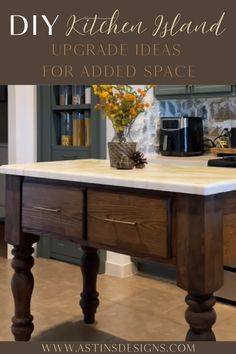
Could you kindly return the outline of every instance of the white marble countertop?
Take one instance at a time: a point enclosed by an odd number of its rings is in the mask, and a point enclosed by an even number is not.
[[[236,190],[236,169],[230,168],[206,167],[206,161],[203,167],[202,160],[192,166],[180,159],[173,160],[171,165],[162,158],[150,163],[144,169],[122,170],[117,170],[110,167],[108,160],[80,160],[36,163],[28,164],[6,165],[0,167],[0,173],[6,174],[33,177],[98,184],[155,190],[185,193],[203,195],[209,195]]]
[[[216,159],[217,157],[211,154],[203,154],[205,155],[191,156],[182,156],[184,157],[168,156],[157,155],[154,157],[152,156],[148,157],[148,161],[154,163],[162,163],[167,165],[178,164],[176,165],[196,166],[207,166],[207,163],[209,159]]]

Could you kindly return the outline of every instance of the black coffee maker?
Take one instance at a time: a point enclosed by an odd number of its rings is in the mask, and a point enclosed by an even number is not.
[[[162,155],[169,156],[190,156],[199,155],[203,154],[204,150],[203,137],[203,125],[202,118],[198,117],[183,117],[161,117],[160,128],[160,151]]]

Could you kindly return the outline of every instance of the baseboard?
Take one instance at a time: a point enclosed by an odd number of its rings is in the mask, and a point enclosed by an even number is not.
[[[137,270],[135,264],[132,262],[125,264],[122,265],[114,263],[106,262],[105,267],[105,274],[107,275],[111,275],[116,277],[123,278],[131,276],[137,273]]]

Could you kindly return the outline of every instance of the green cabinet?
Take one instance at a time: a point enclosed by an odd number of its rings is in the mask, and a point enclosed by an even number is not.
[[[100,158],[105,158],[106,154],[106,148],[105,144],[106,136],[106,129],[105,120],[100,118],[100,113],[94,109],[97,102],[97,96],[91,94],[91,103],[61,105],[59,101],[59,92],[60,86],[38,86],[38,161],[51,161],[73,159]],[[68,145],[63,144],[61,132],[62,116],[65,113],[69,115],[72,122],[72,139]],[[84,132],[83,131],[84,137],[82,142],[75,143],[73,138],[76,138],[74,128],[74,123],[78,122],[77,116],[81,115]],[[86,136],[91,135],[85,142],[85,134]],[[89,132],[86,133],[86,125]]]
[[[216,93],[223,94],[231,94],[232,92],[232,86],[230,85],[193,85],[193,89],[192,93],[195,94],[218,94]]]
[[[175,96],[184,95],[190,93],[189,88],[189,86],[185,85],[159,85],[155,87],[155,96],[161,97],[162,96]]]
[[[154,91],[155,96],[159,99],[168,99],[196,97],[206,97],[229,96],[236,94],[235,86],[231,85],[157,85]]]
[[[38,86],[38,91],[37,95],[38,101],[38,161],[53,161],[94,158],[106,158],[106,121],[100,117],[100,113],[94,109],[97,102],[97,96],[93,95],[89,86],[83,87],[90,90],[91,95],[87,95],[80,102],[75,104],[72,98],[68,101],[60,97],[63,86]],[[53,240],[45,237],[40,240],[38,255],[47,258],[52,258],[76,264],[80,264],[82,252],[81,248],[75,243],[62,240]],[[62,136],[62,125],[65,114],[69,117],[68,121],[71,126],[70,138]],[[101,266],[100,271],[104,272],[105,252],[100,252]],[[69,86],[72,92],[75,86]]]

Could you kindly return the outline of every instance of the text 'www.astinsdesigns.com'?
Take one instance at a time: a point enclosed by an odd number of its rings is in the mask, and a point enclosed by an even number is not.
[[[45,353],[109,353],[196,353],[195,343],[105,343],[107,344],[101,343],[42,343],[42,352]]]

